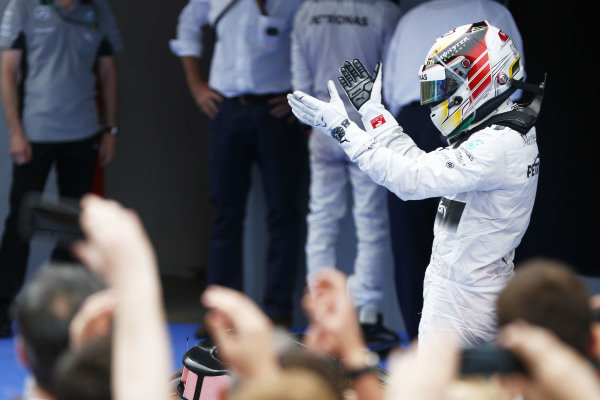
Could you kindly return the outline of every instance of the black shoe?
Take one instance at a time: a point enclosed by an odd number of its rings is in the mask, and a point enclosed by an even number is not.
[[[377,323],[371,324],[361,323],[361,327],[364,339],[371,350],[379,353],[383,352],[387,353],[391,349],[400,345],[400,339],[397,333],[391,330],[383,325],[383,318],[381,314],[377,314]]]

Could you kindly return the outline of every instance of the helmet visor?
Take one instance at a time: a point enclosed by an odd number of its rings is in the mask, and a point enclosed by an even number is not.
[[[459,88],[460,82],[454,77],[447,77],[441,80],[421,81],[420,99],[421,105],[429,104],[447,99]]]
[[[429,104],[441,101],[447,99],[454,94],[463,82],[460,76],[441,65],[438,64],[431,66],[423,65],[419,73],[420,85],[420,99],[421,105]]]

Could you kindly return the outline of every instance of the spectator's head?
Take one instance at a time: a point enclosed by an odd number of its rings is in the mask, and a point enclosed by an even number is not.
[[[325,382],[324,378],[313,372],[303,369],[289,369],[274,377],[267,379],[250,379],[242,381],[240,385],[234,388],[231,394],[228,398],[231,400],[313,400],[317,399],[322,400],[336,400],[340,397],[333,392],[330,386]]]
[[[474,378],[463,378],[452,383],[448,388],[445,394],[444,400],[498,400],[502,399],[501,391],[490,381],[482,377],[476,377]]]
[[[337,395],[336,400],[343,400],[343,392],[349,388],[349,382],[345,379],[341,365],[331,358],[323,357],[304,350],[298,349],[293,351],[288,351],[280,356],[280,361],[281,365],[284,370],[305,370],[314,373],[323,378],[323,380],[330,388],[332,393]]]
[[[81,348],[68,350],[59,360],[56,367],[55,392],[57,400],[111,400],[111,385],[110,380],[111,370],[111,337],[107,336],[87,342]]]
[[[19,350],[21,357],[31,370],[38,386],[48,392],[53,394],[53,372],[56,362],[61,354],[69,347],[69,323],[87,296],[103,288],[102,283],[81,266],[52,265],[41,269],[25,287],[15,301],[14,312],[18,328],[18,343],[22,344]]]
[[[555,261],[539,259],[528,262],[520,267],[513,278],[500,295],[497,301],[498,323],[502,327],[521,318],[532,324],[547,328],[559,337],[563,341],[584,355],[589,353],[592,318],[589,305],[589,295],[587,287],[567,266]]]

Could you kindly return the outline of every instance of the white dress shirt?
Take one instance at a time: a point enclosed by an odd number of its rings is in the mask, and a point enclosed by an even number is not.
[[[339,69],[346,60],[359,59],[371,73],[377,62],[382,60],[400,15],[400,11],[397,6],[386,0],[308,0],[300,8],[296,16],[292,36],[292,87],[296,90],[301,90],[323,100],[328,100],[327,81],[333,79],[339,92],[344,91],[336,78],[341,75]],[[346,96],[342,94],[350,118],[360,126],[360,117]]]
[[[523,67],[525,62],[521,36],[513,18],[508,9],[496,1],[488,0],[434,0],[422,4],[412,9],[401,18],[391,39],[383,65],[383,83],[384,97],[390,111],[393,115],[397,115],[402,107],[420,99],[420,90],[418,72],[435,40],[452,29],[459,26],[486,20],[492,25],[504,31],[513,41],[520,53]],[[518,98],[521,93],[516,93],[512,98]]]
[[[263,15],[255,0],[239,0],[225,15],[217,25],[217,38],[210,72],[209,85],[228,98],[244,94],[260,94],[285,92],[291,88],[290,59],[290,34],[294,16],[303,0],[264,0],[267,15]],[[171,51],[180,57],[187,56],[200,57],[202,50],[201,26],[208,24],[212,24],[231,0],[190,0],[180,15],[177,30],[177,39],[170,41]]]

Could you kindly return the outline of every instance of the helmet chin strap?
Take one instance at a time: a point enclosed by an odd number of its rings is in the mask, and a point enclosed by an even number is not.
[[[501,95],[486,102],[483,106],[479,108],[479,115],[475,114],[470,121],[472,129],[466,130],[462,123],[456,130],[455,133],[450,135],[447,140],[448,144],[451,145],[467,140],[473,133],[492,125],[499,125],[509,127],[524,135],[534,126],[538,118],[541,108],[547,75],[548,74],[544,74],[544,80],[538,85],[528,83],[511,79],[509,81],[511,88]],[[520,104],[515,104],[509,111],[503,112],[498,112],[502,103],[508,101],[509,98],[518,88],[528,92],[534,93],[535,97],[528,103]],[[489,110],[486,115],[486,110]]]

